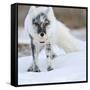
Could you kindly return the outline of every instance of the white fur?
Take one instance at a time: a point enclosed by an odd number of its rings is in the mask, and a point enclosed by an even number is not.
[[[77,39],[70,34],[69,29],[70,28],[68,28],[62,23],[56,19],[54,15],[53,10],[50,6],[49,8],[47,7],[41,7],[35,8],[37,7],[32,6],[29,11],[25,19],[25,31],[26,29],[28,33],[30,33],[35,39],[37,44],[39,39],[39,38],[35,33],[34,27],[32,25],[32,18],[33,18],[39,14],[41,12],[47,13],[46,14],[47,16],[50,21],[50,24],[47,28],[47,37],[49,41],[53,44],[56,44],[64,49],[66,53],[75,52],[75,51],[79,51],[79,49],[77,45]]]

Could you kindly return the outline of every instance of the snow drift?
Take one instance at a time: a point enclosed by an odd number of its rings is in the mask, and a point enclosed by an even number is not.
[[[47,66],[47,62],[45,54],[45,50],[43,49],[39,55],[39,65],[41,72],[27,72],[28,67],[31,65],[32,61],[32,56],[20,57],[18,59],[18,83],[19,85],[32,84],[48,83],[68,82],[81,81],[85,81],[86,79],[86,49],[85,49],[86,47],[85,42],[80,42],[80,45],[82,50],[79,52],[74,52],[69,54],[65,54],[65,53],[63,49],[59,49],[57,46],[53,46],[53,49],[56,49],[54,50],[57,55],[57,56],[52,62],[55,69],[51,71],[48,71],[46,70]]]

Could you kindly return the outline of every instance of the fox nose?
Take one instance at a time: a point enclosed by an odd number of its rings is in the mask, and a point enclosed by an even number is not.
[[[44,35],[44,33],[40,33],[40,36],[43,37]]]

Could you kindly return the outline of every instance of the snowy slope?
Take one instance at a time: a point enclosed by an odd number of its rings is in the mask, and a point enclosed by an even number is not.
[[[31,65],[32,61],[32,56],[30,56],[22,57],[18,58],[18,83],[19,85],[32,84],[45,83],[60,82],[64,82],[79,81],[85,81],[86,79],[86,54],[85,45],[84,41],[83,43],[80,42],[81,47],[82,45],[83,50],[79,52],[69,53],[71,54],[65,54],[65,52],[61,49],[60,49],[56,46],[53,47],[55,50],[58,56],[54,59],[52,63],[53,63],[55,69],[51,71],[47,72],[49,71],[46,71],[47,66],[46,62],[47,63],[46,61],[45,50],[42,50],[39,56],[39,66],[42,72],[27,72],[28,67]]]

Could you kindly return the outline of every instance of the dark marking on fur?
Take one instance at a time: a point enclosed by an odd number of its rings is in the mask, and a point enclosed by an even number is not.
[[[33,66],[30,66],[27,71],[29,71],[27,72],[33,71]]]
[[[35,52],[35,45],[33,43],[33,38],[29,33],[29,37],[31,38],[31,47],[32,51],[33,59],[35,59],[35,54],[34,56]]]
[[[36,72],[41,72],[38,66],[36,64],[34,70]]]
[[[51,44],[47,44],[46,50],[49,51],[51,51]]]
[[[30,71],[35,72],[40,72],[40,70],[38,66],[36,64],[33,68],[33,64],[31,67],[30,65],[30,69],[29,67],[27,71],[30,72]]]
[[[47,58],[49,58],[49,55],[46,55]]]
[[[35,61],[35,45],[33,44],[33,40],[31,38],[31,45],[33,58]]]
[[[51,44],[49,42],[47,45],[47,48],[51,48]]]
[[[33,19],[32,22],[37,27],[37,32],[39,34],[42,32],[46,34],[46,26],[50,24],[50,22],[47,17],[44,13],[40,13],[39,15]],[[41,20],[42,17],[42,20]],[[43,20],[43,21],[42,20]]]
[[[51,48],[47,48],[48,51],[51,51]]]
[[[47,58],[51,58],[52,61],[56,56],[57,55],[52,54],[54,55],[46,55]]]
[[[54,53],[51,57],[51,59],[54,59],[56,56]]]
[[[54,69],[50,66],[48,66],[47,70],[50,71]]]

